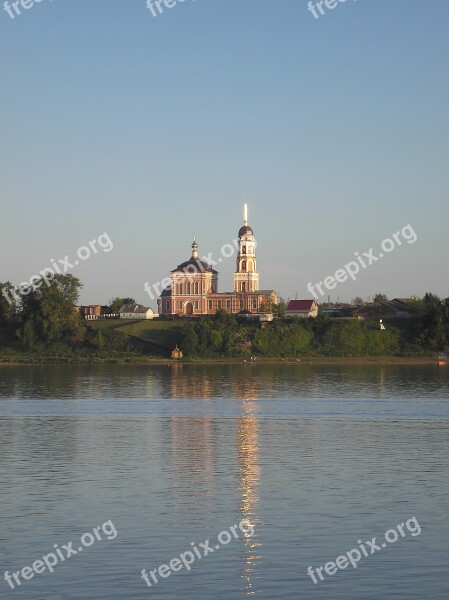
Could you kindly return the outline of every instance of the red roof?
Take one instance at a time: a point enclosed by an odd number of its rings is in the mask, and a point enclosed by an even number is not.
[[[286,311],[308,311],[312,310],[314,302],[314,300],[290,300],[287,307]]]

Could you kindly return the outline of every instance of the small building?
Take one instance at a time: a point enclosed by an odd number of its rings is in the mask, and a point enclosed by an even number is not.
[[[390,307],[396,312],[396,317],[400,317],[407,318],[411,317],[413,314],[413,305],[415,301],[413,298],[396,298],[386,303]]]
[[[384,300],[376,301],[359,308],[355,309],[352,315],[360,320],[371,319],[397,319],[410,318],[414,316],[412,306],[407,303],[407,299],[395,299],[390,301]],[[409,302],[413,302],[410,298]]]
[[[272,313],[252,313],[246,310],[243,310],[237,314],[237,319],[245,320],[251,322],[269,322],[273,321],[274,317]]]
[[[78,307],[79,312],[82,317],[87,320],[96,320],[110,318],[116,318],[118,315],[112,315],[109,306],[99,305],[87,305]]]
[[[157,316],[151,308],[147,307],[137,304],[131,305],[123,305],[120,309],[120,319],[145,320],[150,320]]]
[[[183,358],[184,356],[182,351],[176,346],[171,352],[171,358],[174,360],[178,360]]]
[[[318,313],[318,306],[315,300],[290,300],[286,308],[285,317],[315,318],[317,317]]]
[[[357,320],[364,320],[363,312],[366,306],[357,307],[349,304],[337,304],[335,305],[331,305],[319,308],[320,315],[324,316],[328,316],[332,318],[352,319]]]

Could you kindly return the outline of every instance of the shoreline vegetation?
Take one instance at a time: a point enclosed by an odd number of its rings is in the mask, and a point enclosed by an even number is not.
[[[242,315],[233,316],[220,309],[214,316],[191,318],[141,320],[111,319],[85,321],[76,308],[82,283],[72,275],[56,275],[50,286],[43,285],[30,290],[14,304],[8,303],[4,291],[11,289],[11,283],[0,284],[0,366],[19,364],[175,364],[286,364],[290,365],[331,364],[406,364],[410,365],[437,364],[439,354],[449,351],[449,298],[443,300],[431,293],[412,301],[412,313],[409,318],[393,318],[385,320],[381,327],[378,319],[357,320],[343,319],[320,315],[316,318],[284,318],[281,305],[269,307],[275,317],[272,322],[250,322]],[[178,347],[185,358],[171,361],[171,351]]]

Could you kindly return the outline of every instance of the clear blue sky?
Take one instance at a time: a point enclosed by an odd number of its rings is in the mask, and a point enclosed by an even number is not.
[[[220,257],[220,246],[232,240],[241,224],[243,199],[249,201],[250,221],[258,242],[258,265],[262,288],[274,288],[284,297],[310,297],[306,283],[320,281],[372,246],[376,254],[383,239],[410,223],[419,237],[413,245],[404,244],[358,275],[358,280],[339,284],[330,297],[345,300],[384,291],[388,296],[422,295],[428,289],[442,296],[449,296],[449,136],[449,2],[442,0],[349,0],[315,20],[304,0],[186,0],[154,19],[143,0],[43,0],[12,20],[0,5],[1,96],[0,219],[0,281],[23,282],[54,260],[74,255],[78,248],[106,231],[115,249],[90,258],[71,271],[83,281],[82,303],[104,303],[116,295],[129,295],[154,307],[143,290],[144,282],[158,282],[190,255],[191,236],[196,233],[201,253]],[[220,292],[232,289],[233,257],[220,265]]]

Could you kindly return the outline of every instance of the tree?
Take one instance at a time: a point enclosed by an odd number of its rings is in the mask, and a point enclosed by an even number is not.
[[[135,351],[135,346],[132,340],[125,334],[109,329],[103,329],[105,330],[94,331],[90,331],[90,343],[93,348],[98,349],[101,353],[105,351],[110,352],[131,352]]]
[[[360,321],[343,321],[337,320],[329,323],[321,338],[321,347],[324,353],[329,356],[360,356],[363,352],[365,342],[365,338]]]
[[[14,297],[14,288],[10,282],[0,283],[0,325],[4,325],[11,322],[16,314],[16,310],[17,306]]]
[[[274,304],[273,307],[273,314],[279,317],[279,318],[283,318],[285,317],[286,303],[284,299],[283,298],[279,298],[279,300],[278,304]]]
[[[378,293],[374,295],[373,302],[389,301],[386,295],[384,294]]]
[[[227,310],[222,309],[218,309],[215,314],[214,319],[217,323],[221,324],[224,327],[233,327],[235,324],[235,318],[226,311]]]
[[[359,297],[354,297],[356,298],[352,299],[352,305],[356,306],[360,306],[364,304],[364,302],[363,298]]]
[[[20,307],[20,313],[23,323],[21,331],[22,339],[35,340],[49,344],[56,342],[72,343],[83,339],[85,332],[85,326],[78,313],[75,309],[79,296],[79,292],[82,286],[80,280],[72,275],[55,274],[53,281],[38,280],[33,287],[29,289],[29,293],[22,295]]]
[[[36,345],[36,341],[34,327],[32,319],[28,319],[25,323],[20,333],[19,338],[24,348],[30,351],[34,350]]]
[[[422,317],[422,321],[423,329],[419,338],[422,345],[431,350],[438,351],[444,348],[449,341],[448,335],[447,310],[446,301],[442,301],[439,297],[431,293],[426,293],[423,299],[425,307],[425,311]]]
[[[195,356],[198,352],[198,337],[195,330],[195,323],[191,322],[187,326],[185,332],[182,343],[182,348],[184,352],[187,356]]]
[[[136,302],[134,298],[128,297],[123,298],[115,297],[109,301],[109,307],[111,311],[112,314],[116,314],[119,313],[120,308],[124,305],[131,305],[136,304]]]
[[[278,310],[279,305],[276,305],[271,298],[266,302],[262,302],[260,305],[259,310],[260,313],[277,314],[279,309]],[[281,298],[280,300],[280,304],[284,303],[284,302]]]
[[[365,341],[364,354],[372,356],[391,355],[397,355],[400,351],[400,335],[398,329],[389,324],[385,330],[380,330],[378,323],[373,321],[363,324],[363,330],[365,337]]]

